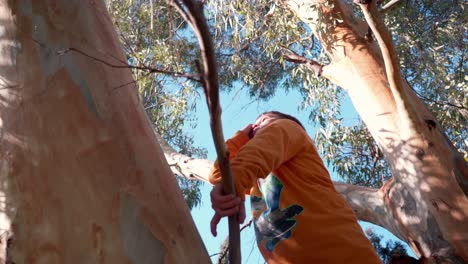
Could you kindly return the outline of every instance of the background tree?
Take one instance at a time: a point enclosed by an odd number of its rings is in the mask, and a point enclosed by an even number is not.
[[[416,253],[433,260],[458,263],[467,258],[465,252],[466,239],[459,235],[466,232],[467,188],[466,164],[462,157],[441,132],[440,125],[417,97],[417,89],[412,90],[400,74],[398,57],[394,48],[392,40],[379,16],[375,1],[361,1],[359,7],[367,22],[366,24],[356,16],[349,1],[283,1],[285,7],[295,12],[303,23],[307,24],[322,45],[329,61],[320,63],[304,57],[300,58],[316,72],[344,89],[348,94],[366,126],[386,160],[393,178],[386,182],[378,191],[354,186],[337,186],[354,208],[360,219],[367,220],[385,227],[398,236],[409,242]],[[325,129],[324,135],[333,138],[330,130]],[[330,155],[335,155],[331,148],[326,151]],[[318,70],[311,67],[318,65]],[[462,126],[459,131],[466,131]],[[338,125],[333,122],[330,127]]]

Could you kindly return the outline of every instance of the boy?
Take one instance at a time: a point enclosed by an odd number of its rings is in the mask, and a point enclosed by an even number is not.
[[[253,125],[248,125],[227,142],[237,195],[223,195],[220,172],[216,162],[210,174],[210,182],[215,185],[211,193],[212,208],[216,211],[211,223],[211,232],[216,236],[216,227],[222,217],[239,213],[240,223],[245,219],[244,199],[246,194],[250,194],[252,211],[254,218],[254,227],[258,246],[267,263],[360,263],[381,263],[371,244],[362,231],[352,210],[334,187],[329,175],[311,140],[301,123],[294,117],[274,111],[261,114]]]

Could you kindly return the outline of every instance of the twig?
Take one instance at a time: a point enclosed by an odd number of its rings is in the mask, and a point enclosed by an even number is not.
[[[194,24],[193,26],[192,22],[189,17],[188,13],[187,13],[179,2],[178,0],[169,0],[169,4],[175,8],[186,22],[190,24],[192,27],[193,28]]]
[[[422,100],[427,101],[435,104],[441,106],[448,106],[460,109],[461,110],[467,110],[467,107],[465,107],[461,105],[457,105],[447,101],[446,102],[442,102],[428,98],[422,95],[416,91],[415,92],[419,98],[424,99]]]
[[[186,8],[184,10],[177,0],[172,0],[172,3],[191,26],[197,37],[200,46],[203,64],[203,71],[201,78],[205,93],[210,116],[210,125],[215,146],[218,158],[218,163],[221,171],[223,188],[226,194],[235,193],[233,178],[229,160],[229,154],[226,147],[221,124],[221,110],[219,102],[219,87],[217,66],[214,49],[207,22],[203,12],[203,3],[195,0],[181,0]],[[240,264],[241,259],[240,254],[240,234],[237,214],[229,218],[229,263],[234,264]]]
[[[144,78],[148,76],[151,72],[148,72],[143,75],[144,76],[137,77],[137,79],[133,80],[123,84],[117,86],[112,88],[112,90],[116,90],[120,88],[124,87],[128,85],[136,83],[142,78]]]
[[[146,66],[137,66],[131,65],[124,63],[122,65],[118,65],[110,63],[102,59],[93,56],[88,54],[87,53],[76,48],[71,47],[73,48],[68,48],[68,49],[57,52],[60,56],[61,55],[65,54],[71,51],[74,52],[78,53],[93,60],[113,68],[124,68],[135,69],[144,71],[148,71],[150,73],[160,73],[173,76],[176,77],[183,77],[193,81],[200,82],[200,79],[195,78],[200,76],[197,74],[190,74],[186,73],[174,72],[166,70],[154,68]]]
[[[218,253],[217,253],[210,255],[210,257],[218,255],[220,255],[217,262],[218,264],[223,263],[223,258],[224,260],[229,251],[229,237],[227,237],[224,241],[221,246],[221,251]],[[240,229],[240,232],[242,232],[245,228],[250,227],[253,222],[253,216],[251,216],[251,217],[247,222],[247,223],[243,225]]]
[[[245,228],[250,227],[253,222],[254,219],[253,216],[240,228],[240,231],[243,231]]]
[[[383,14],[387,12],[392,8],[396,6],[396,4],[397,4],[402,1],[400,0],[393,0],[384,5],[380,11]]]
[[[283,52],[284,59],[288,61],[299,64],[303,64],[309,69],[315,72],[319,76],[323,75],[322,74],[323,68],[325,66],[313,60],[304,57],[287,48],[283,47],[283,49],[287,52]]]

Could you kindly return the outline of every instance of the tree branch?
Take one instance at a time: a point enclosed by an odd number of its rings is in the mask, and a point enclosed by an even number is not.
[[[359,186],[337,182],[333,182],[336,189],[345,199],[354,211],[357,216],[359,220],[367,221],[381,226],[381,215],[377,212],[384,212],[385,210],[384,202],[382,197],[379,193],[379,190],[366,187]]]
[[[428,98],[422,95],[416,91],[415,92],[418,97],[425,101],[427,101],[435,104],[439,106],[447,106],[459,109],[460,110],[468,110],[468,108],[462,105],[458,105],[447,101],[439,101]]]
[[[391,0],[391,1],[387,3],[381,8],[380,12],[383,14],[387,12],[392,9],[392,8],[396,6],[396,4],[400,3],[402,1],[400,0]]]
[[[375,2],[370,0],[365,1],[359,0],[353,0],[357,3],[358,1],[366,20],[369,26],[372,30],[381,50],[384,61],[386,73],[390,88],[396,104],[400,122],[401,136],[405,139],[412,137],[418,132],[417,130],[418,126],[424,123],[408,102],[409,98],[404,89],[403,80],[401,76],[397,55],[391,36],[383,22],[377,9]]]
[[[212,255],[210,255],[210,257],[214,256],[219,255],[217,262],[217,264],[227,263],[226,262],[226,255],[229,254],[229,237],[227,237],[222,244],[220,252]],[[240,232],[242,232],[245,228],[250,227],[253,222],[253,215],[247,222],[247,223],[243,225],[240,229]]]
[[[321,64],[313,60],[306,58],[287,48],[283,47],[284,51],[283,56],[287,61],[299,64],[303,64],[309,69],[314,72],[319,76],[321,76],[323,71],[324,65]]]
[[[149,67],[144,65],[142,66],[137,66],[131,65],[127,63],[122,62],[122,64],[120,65],[113,64],[105,60],[91,55],[81,50],[72,47],[65,50],[59,51],[58,54],[61,55],[65,54],[71,51],[80,54],[93,60],[113,68],[124,68],[135,69],[149,72],[150,73],[160,73],[173,76],[174,77],[183,77],[193,81],[199,82],[201,81],[195,77],[199,77],[199,74],[191,74],[178,72],[174,72],[166,70]]]
[[[181,0],[187,9],[180,14],[185,15],[197,37],[200,46],[203,63],[202,83],[204,88],[205,93],[210,116],[210,125],[215,146],[218,158],[218,162],[222,177],[222,181],[224,192],[228,194],[235,193],[233,178],[229,160],[229,154],[226,147],[222,129],[221,118],[221,110],[219,102],[219,87],[217,66],[214,49],[207,22],[203,12],[203,3],[195,0]],[[237,213],[236,215],[229,217],[229,260],[231,264],[240,264],[241,259],[240,250],[240,233]],[[173,0],[173,2],[177,4],[177,0]],[[182,8],[178,8],[180,13]]]
[[[342,195],[353,210],[359,220],[366,221],[383,227],[401,239],[406,241],[407,239],[401,232],[390,211],[385,204],[384,197],[386,192],[388,192],[388,184],[386,184],[380,189],[375,189],[354,185],[337,182],[333,182],[337,191]],[[386,183],[392,183],[390,181]]]
[[[171,169],[175,174],[179,174],[187,178],[192,180],[194,179],[203,181],[208,183],[208,176],[212,166],[213,162],[209,160],[205,159],[196,159],[179,153],[175,150],[155,131],[154,131],[156,138],[162,149],[166,158],[167,162],[172,165]]]

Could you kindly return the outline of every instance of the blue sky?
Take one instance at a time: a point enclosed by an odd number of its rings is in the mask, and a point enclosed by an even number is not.
[[[308,119],[308,112],[304,111],[298,111],[298,105],[302,100],[301,95],[297,92],[288,92],[280,91],[268,102],[255,103],[250,103],[252,99],[245,93],[241,92],[221,93],[222,121],[225,140],[231,137],[234,133],[249,123],[253,123],[258,115],[266,111],[275,110],[290,114],[298,118],[304,125],[309,135],[313,138],[315,131],[314,125]],[[209,225],[213,212],[209,198],[209,193],[212,187],[206,183],[202,188],[202,202],[200,206],[192,210],[192,216],[208,251],[209,256],[218,253],[220,246],[228,234],[228,224],[226,219],[223,219],[218,226],[218,236],[214,238],[211,234]],[[198,125],[195,129],[191,129],[187,132],[194,136],[194,142],[196,146],[208,149],[208,159],[212,160],[216,160],[216,155],[209,125],[209,115],[206,104],[203,96],[197,103],[197,109],[196,113],[198,120]],[[253,227],[247,227],[241,234],[241,245],[242,263],[254,264],[259,263],[264,263],[255,243]],[[356,118],[356,113],[350,101],[346,97],[342,111],[346,119]],[[385,239],[398,239],[391,234],[378,226],[365,223],[360,224],[365,229],[369,227],[375,228],[378,234],[382,234]],[[338,176],[332,172],[332,168],[328,167],[333,180],[339,180]],[[246,203],[247,213],[247,220],[249,217],[249,211],[250,205]],[[217,256],[212,256],[213,263],[217,260]],[[412,251],[408,247],[408,252]]]

